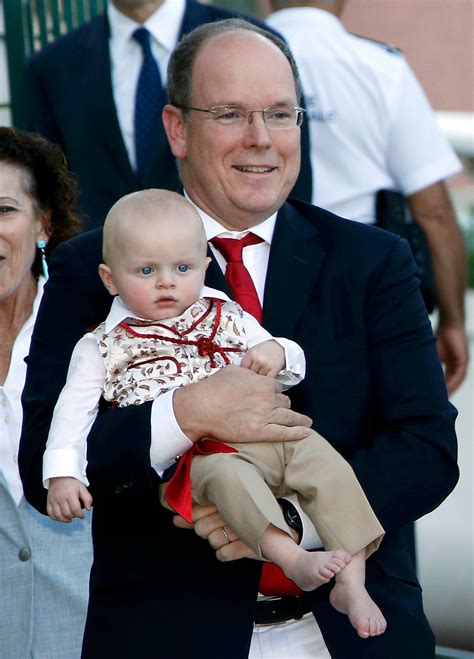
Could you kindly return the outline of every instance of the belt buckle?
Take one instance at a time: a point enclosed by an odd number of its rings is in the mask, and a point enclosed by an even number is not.
[[[259,596],[257,603],[257,608],[259,603],[263,605],[263,606],[267,605],[271,605],[272,602],[281,602],[283,598],[280,596]],[[283,624],[287,621],[280,621],[278,622],[270,621],[266,622],[255,623],[255,628],[259,628],[278,625]]]
[[[268,596],[257,601],[267,604],[267,606],[271,607],[273,603],[282,603],[282,609],[286,608],[285,605],[288,605],[288,616],[282,619],[270,620],[267,622],[256,623],[256,627],[272,626],[286,623],[294,620],[298,620],[302,619],[306,612],[304,608],[304,602],[301,596]],[[274,613],[276,618],[278,618],[278,604]]]

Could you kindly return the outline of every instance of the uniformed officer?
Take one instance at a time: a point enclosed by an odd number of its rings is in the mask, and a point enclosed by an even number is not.
[[[286,37],[297,62],[305,95],[310,131],[313,180],[313,203],[345,217],[365,223],[375,223],[376,194],[382,190],[397,190],[404,195],[413,216],[426,234],[432,261],[439,308],[439,321],[437,332],[439,354],[445,366],[446,383],[450,395],[465,378],[468,359],[467,344],[464,326],[465,252],[462,236],[443,180],[461,170],[460,162],[437,126],[434,114],[424,93],[401,52],[396,48],[348,33],[339,19],[346,0],[327,0],[321,1],[271,0],[274,12],[266,21]]]

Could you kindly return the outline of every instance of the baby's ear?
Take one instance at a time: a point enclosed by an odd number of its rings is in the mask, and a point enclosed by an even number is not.
[[[207,270],[208,267],[212,260],[212,258],[208,256],[207,258],[206,256],[205,263],[205,269]]]
[[[113,276],[110,267],[103,263],[101,263],[98,268],[99,274],[105,287],[106,287],[110,294],[114,296],[118,294],[117,288],[116,288],[113,280]]]

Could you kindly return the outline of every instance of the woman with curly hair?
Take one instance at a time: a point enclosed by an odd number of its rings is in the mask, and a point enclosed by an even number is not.
[[[0,486],[0,658],[74,659],[79,657],[87,604],[88,578],[92,557],[89,520],[76,520],[69,525],[58,525],[39,513],[25,500],[18,470],[17,457],[22,418],[20,397],[26,374],[25,357],[28,353],[31,336],[47,273],[47,260],[56,245],[78,233],[81,227],[80,216],[75,212],[76,185],[60,149],[39,136],[0,126]]]

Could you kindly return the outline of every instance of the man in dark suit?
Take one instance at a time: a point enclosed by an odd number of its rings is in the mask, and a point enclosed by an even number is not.
[[[248,24],[227,21],[197,28],[182,43],[171,60],[169,87],[171,104],[165,107],[163,118],[173,155],[179,159],[184,190],[200,211],[209,240],[215,235],[238,239],[250,229],[264,240],[243,258],[263,305],[263,323],[271,333],[294,339],[304,347],[307,360],[307,379],[291,392],[291,405],[273,380],[231,365],[210,378],[175,391],[168,404],[161,399],[140,406],[102,410],[89,436],[87,473],[94,500],[93,531],[94,551],[89,608],[83,658],[178,656],[243,659],[248,655],[254,618],[260,622],[293,619],[310,610],[298,623],[304,631],[288,634],[294,656],[316,658],[315,645],[300,653],[299,639],[304,632],[317,642],[319,626],[332,659],[415,657],[425,659],[434,657],[434,639],[422,607],[421,591],[400,528],[437,507],[457,483],[455,411],[448,401],[442,373],[409,248],[404,241],[384,231],[347,221],[303,202],[285,201],[299,170],[298,85],[296,69],[285,45]],[[389,621],[384,635],[361,640],[346,618],[329,606],[329,585],[298,598],[276,599],[270,608],[255,603],[261,564],[247,560],[218,562],[207,542],[173,525],[171,514],[158,504],[159,476],[176,455],[205,435],[234,442],[292,440],[304,435],[309,421],[349,460],[386,532],[381,548],[367,562],[367,587]],[[58,248],[33,337],[24,396],[24,424],[19,458],[26,499],[44,513],[46,493],[42,485],[41,463],[53,407],[65,378],[71,349],[84,330],[105,318],[111,302],[96,273],[101,257],[101,232],[97,229]],[[213,547],[239,545],[213,508],[196,512],[210,521],[213,531],[204,533]],[[207,283],[230,293],[222,271],[224,258],[213,248]],[[281,130],[277,118],[293,114],[294,124]],[[251,657],[281,656],[253,651]]]
[[[179,191],[180,185],[177,170],[159,115],[144,139],[150,146],[150,155],[146,158],[142,172],[138,171],[135,148],[134,105],[143,52],[133,33],[139,26],[145,27],[150,35],[152,54],[156,60],[162,84],[166,83],[166,68],[171,52],[181,37],[200,24],[230,17],[237,13],[189,0],[111,0],[106,12],[48,46],[30,60],[27,70],[27,89],[29,96],[29,127],[61,146],[79,183],[81,208],[86,216],[86,229],[101,226],[110,207],[123,195],[142,188],[156,187]],[[304,168],[294,191],[296,198],[311,200],[311,170],[309,158],[308,133],[305,127],[303,146]]]

